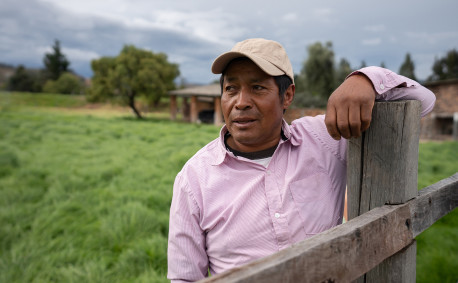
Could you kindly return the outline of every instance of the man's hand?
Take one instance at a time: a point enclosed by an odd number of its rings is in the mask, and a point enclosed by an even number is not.
[[[327,129],[332,138],[338,140],[342,137],[347,139],[351,137],[359,137],[362,131],[365,131],[370,125],[373,106],[374,106],[376,93],[372,83],[364,74],[357,74],[349,77],[332,93],[328,101],[325,122]]]

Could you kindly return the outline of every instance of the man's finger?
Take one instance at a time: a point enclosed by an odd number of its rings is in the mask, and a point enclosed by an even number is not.
[[[351,137],[359,137],[361,134],[361,125],[362,121],[361,120],[360,109],[359,105],[352,105],[349,111],[349,124],[350,132]]]
[[[337,128],[336,118],[336,114],[335,107],[331,105],[328,105],[325,117],[325,122],[328,132],[332,138],[336,140],[340,140],[341,137],[339,132]]]
[[[374,103],[370,104],[363,104],[361,107],[360,113],[361,117],[361,131],[364,131],[368,129],[370,125],[372,116],[372,111]]]
[[[338,130],[341,136],[347,139],[351,137],[351,133],[349,125],[349,109],[346,107],[340,107],[339,111],[336,113],[337,125]]]

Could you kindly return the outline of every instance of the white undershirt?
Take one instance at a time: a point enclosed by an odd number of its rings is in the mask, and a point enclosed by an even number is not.
[[[252,161],[257,163],[267,168],[267,167],[269,164],[272,158],[273,157],[266,157],[268,158],[257,159],[253,159]]]

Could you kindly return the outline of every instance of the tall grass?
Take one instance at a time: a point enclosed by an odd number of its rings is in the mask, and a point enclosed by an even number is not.
[[[28,93],[6,92],[0,92],[0,107],[15,108],[19,106],[46,107],[75,107],[82,106],[86,104],[85,95],[62,95],[39,93]]]
[[[204,125],[200,126],[157,120],[138,121],[124,118],[103,119],[84,116],[61,115],[53,112],[34,111],[28,110],[1,111],[0,119],[0,282],[166,282],[166,259],[168,224],[168,216],[174,177],[189,157],[210,140],[217,136],[218,128]]]
[[[458,282],[458,210],[454,209],[451,213],[442,218],[417,237],[417,282]],[[419,158],[418,187],[423,188],[440,180],[448,177],[454,174],[458,171],[458,142],[450,142],[432,143],[420,143]]]
[[[85,115],[45,111],[40,106],[76,107],[85,101],[71,102],[71,96],[46,96],[37,107],[28,95],[0,94],[0,282],[166,282],[166,258],[169,208],[171,200],[173,180],[188,158],[218,134],[219,129],[213,126],[175,123],[162,119],[151,118],[144,121],[123,117],[101,118]],[[457,215],[455,210],[418,237],[417,277],[419,282],[456,282],[458,278],[458,230]],[[458,142],[443,143],[420,144],[419,187],[424,187],[457,172]],[[33,94],[32,100],[40,97]]]

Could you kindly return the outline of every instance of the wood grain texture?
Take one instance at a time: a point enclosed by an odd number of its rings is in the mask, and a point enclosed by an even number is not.
[[[416,251],[417,253],[416,245],[416,241],[413,241],[412,243],[402,250],[394,255],[388,258],[367,273],[365,277],[365,282],[391,282],[414,283],[416,282]]]
[[[207,279],[201,282],[312,282],[339,281],[348,282],[371,269],[412,242],[412,233],[405,224],[410,217],[410,210],[406,207],[385,206],[373,210],[360,217],[292,246],[271,256],[219,275]],[[387,234],[392,236],[386,238]]]
[[[384,264],[374,271],[376,275],[388,267],[391,271],[392,282],[411,282],[415,281],[414,247],[410,246],[414,243],[414,238],[424,227],[428,227],[441,217],[458,206],[458,173],[452,176],[426,188],[418,193],[421,195],[401,205],[386,205],[372,210],[343,224],[294,245],[273,255],[232,270],[201,281],[202,282],[283,282],[349,282],[358,278],[384,261]],[[428,201],[431,200],[431,209],[419,209]],[[385,282],[390,281],[387,277],[375,276]],[[439,214],[435,210],[435,206],[442,206]],[[400,281],[396,281],[396,278],[404,278]],[[399,264],[399,260],[405,264]],[[371,274],[365,276],[371,278]]]
[[[419,125],[420,102],[416,101],[401,101],[375,104],[371,127],[362,138],[349,140],[347,177],[348,191],[348,210],[350,221],[294,245],[273,255],[232,270],[201,281],[201,282],[349,282],[356,280],[360,282],[415,282],[416,248],[414,237],[430,226],[441,217],[458,206],[458,173],[426,188],[418,193],[417,184]]]
[[[372,120],[370,128],[359,139],[351,139],[348,146],[347,165],[348,206],[349,220],[374,208],[387,204],[401,204],[417,195],[418,157],[418,152],[420,128],[420,119],[421,103],[417,101],[396,101],[392,102],[376,102],[372,114]]]
[[[360,215],[361,188],[362,170],[362,153],[364,137],[364,132],[363,136],[359,138],[353,138],[348,140],[347,155],[347,210],[348,218],[352,219]]]
[[[349,219],[355,217],[384,204],[401,204],[417,196],[418,153],[420,129],[420,121],[421,103],[417,101],[399,101],[395,102],[377,102],[374,106],[371,125],[359,140],[349,143],[347,163],[347,182],[349,199],[348,204]],[[415,265],[415,258],[409,258],[402,254],[397,254],[380,265],[362,278],[358,278],[358,282],[396,282],[400,274],[404,277],[415,277],[415,272],[409,276],[404,273],[408,271],[412,272],[411,265]],[[396,262],[396,268],[405,269],[401,274],[393,268],[392,262]],[[403,262],[409,260],[414,262]]]
[[[458,206],[458,173],[455,174],[423,189],[419,191],[419,195],[410,206],[411,212],[411,223],[413,235],[415,237],[428,228],[435,222]]]

